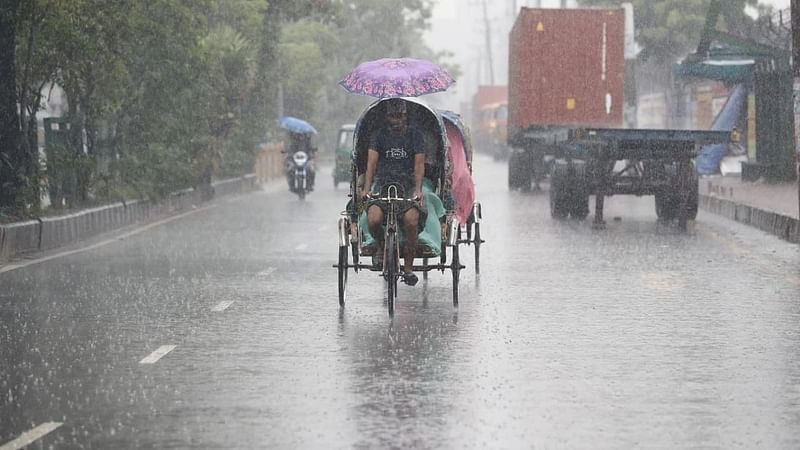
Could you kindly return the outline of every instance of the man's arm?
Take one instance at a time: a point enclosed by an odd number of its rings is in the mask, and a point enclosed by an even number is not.
[[[379,155],[376,149],[370,148],[368,151],[368,155],[364,186],[361,195],[362,198],[364,198],[371,188],[376,168]]]
[[[414,196],[420,199],[422,198],[422,183],[424,175],[425,169],[425,152],[415,154],[414,164],[415,190]]]

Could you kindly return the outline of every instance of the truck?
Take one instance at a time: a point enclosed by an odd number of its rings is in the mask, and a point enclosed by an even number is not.
[[[506,143],[507,121],[507,103],[508,87],[504,85],[480,85],[472,100],[472,129],[474,146],[480,151],[492,155],[495,160],[507,159],[508,151]]]
[[[508,143],[511,148],[508,167],[508,188],[521,190],[540,189],[539,183],[549,174],[550,213],[553,218],[586,218],[589,213],[589,197],[595,195],[594,225],[602,228],[604,198],[613,195],[655,195],[656,215],[663,220],[677,219],[680,227],[685,229],[687,220],[695,219],[698,204],[697,175],[692,162],[700,145],[728,141],[729,133],[716,131],[629,129],[623,128],[625,80],[625,15],[632,17],[630,8],[606,9],[547,9],[522,7],[509,35]]]

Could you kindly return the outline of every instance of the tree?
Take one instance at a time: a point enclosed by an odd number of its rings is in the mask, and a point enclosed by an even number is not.
[[[35,190],[36,180],[31,177],[35,170],[36,161],[29,148],[25,148],[22,144],[18,107],[16,73],[16,48],[19,13],[21,4],[19,0],[11,0],[0,3],[0,211],[15,209],[24,211],[36,200]]]
[[[46,175],[54,206],[75,206],[128,194],[157,196],[192,185],[208,186],[213,176],[241,174],[251,166],[256,142],[263,139],[275,118],[278,85],[284,86],[287,111],[313,119],[330,119],[337,126],[349,105],[363,105],[367,100],[344,94],[337,84],[339,78],[361,60],[384,56],[411,56],[425,51],[420,35],[430,14],[430,0],[233,0],[222,2],[207,0],[149,0],[141,3],[118,0],[20,0],[0,2],[0,185],[0,205],[18,209],[34,206],[41,175]],[[57,84],[67,93],[68,143],[49,157],[46,174],[37,172],[36,121],[44,90]]]
[[[319,103],[320,90],[330,81],[330,75],[326,73],[327,68],[325,55],[333,55],[338,49],[338,38],[332,31],[321,23],[309,20],[301,20],[284,27],[279,45],[279,66],[278,81],[283,84],[284,96],[284,114],[298,117],[311,118],[315,117]]]
[[[200,74],[198,88],[207,94],[196,99],[195,108],[200,117],[198,122],[205,125],[197,130],[199,135],[195,141],[198,146],[194,157],[195,169],[194,177],[206,198],[210,197],[210,189],[212,178],[218,171],[225,154],[227,140],[235,128],[239,126],[246,100],[254,83],[254,53],[248,41],[238,32],[227,26],[219,26],[200,41],[200,55],[205,71]]]
[[[338,81],[358,64],[365,61],[388,57],[414,57],[435,60],[446,57],[446,54],[435,54],[423,44],[422,33],[428,27],[431,14],[432,2],[428,0],[346,0],[341,3],[342,14],[333,23],[332,28],[337,37],[336,42],[338,48],[326,58],[325,71],[326,78],[321,96],[319,115],[323,124],[322,134],[329,140],[333,140],[333,134],[343,121],[355,121],[360,113],[373,99],[347,93],[338,85]],[[450,66],[451,74],[457,74],[457,70]]]
[[[639,57],[644,61],[652,59],[670,65],[696,47],[705,23],[711,0],[629,0],[633,4],[636,39],[643,49]],[[722,9],[723,27],[732,30],[743,27],[751,21],[745,13],[745,5],[755,6],[758,0],[726,0]],[[606,0],[578,0],[579,5],[590,6],[619,6],[624,1]]]

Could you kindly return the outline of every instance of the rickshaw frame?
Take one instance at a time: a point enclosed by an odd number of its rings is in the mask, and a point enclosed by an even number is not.
[[[423,251],[418,247],[415,259],[423,259],[422,264],[413,264],[413,271],[422,272],[425,280],[429,271],[438,270],[444,273],[448,269],[452,274],[452,297],[454,308],[458,305],[459,272],[466,267],[460,263],[459,245],[463,243],[475,243],[474,239],[461,239],[462,226],[449,206],[446,198],[450,195],[447,179],[450,173],[450,168],[447,153],[450,149],[442,112],[428,106],[417,99],[403,98],[408,103],[410,126],[417,126],[428,130],[428,137],[436,134],[435,153],[431,152],[430,146],[426,144],[426,157],[433,155],[437,158],[429,164],[426,160],[426,176],[434,185],[433,191],[444,202],[446,212],[440,223],[441,236],[439,262],[431,265],[428,260],[436,257],[435,253]],[[383,125],[383,102],[387,99],[380,99],[367,107],[357,122],[354,135],[349,202],[346,210],[341,213],[338,224],[339,261],[333,267],[338,269],[339,305],[344,308],[349,268],[357,273],[362,270],[378,271],[385,275],[386,258],[380,265],[360,263],[360,256],[371,256],[368,250],[362,246],[362,232],[358,222],[360,214],[364,207],[364,202],[359,196],[359,176],[366,170],[366,157],[369,135]],[[390,316],[394,315],[394,306],[397,294],[396,278],[384,276],[387,280],[387,304]],[[480,205],[476,203],[472,217],[480,218]],[[436,124],[436,130],[431,130],[432,123]],[[435,169],[435,173],[430,173],[428,168]],[[354,261],[348,262],[351,254]],[[450,251],[449,264],[448,261],[448,247]],[[478,242],[483,242],[477,234]]]

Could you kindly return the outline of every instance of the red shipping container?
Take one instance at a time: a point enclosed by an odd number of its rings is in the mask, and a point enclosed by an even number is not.
[[[596,127],[620,127],[623,121],[624,47],[624,9],[543,9],[522,7],[510,34],[509,68],[509,137],[531,127],[565,126]]]

